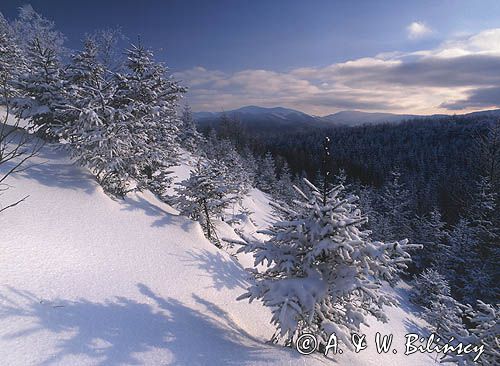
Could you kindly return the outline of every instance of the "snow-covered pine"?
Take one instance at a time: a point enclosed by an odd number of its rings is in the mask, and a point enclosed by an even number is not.
[[[15,34],[11,26],[0,12],[0,89],[1,103],[6,107],[6,118],[9,116],[12,100],[12,99],[20,96],[20,90],[17,81],[20,75],[25,72],[26,66],[24,55],[21,49],[15,41]]]
[[[204,149],[205,156],[212,161],[216,161],[225,165],[227,169],[224,170],[225,174],[223,178],[226,182],[234,188],[237,193],[239,199],[241,199],[251,186],[250,176],[245,166],[242,158],[231,141],[227,139],[220,139],[216,134],[215,130],[211,130],[209,134],[208,138],[205,142]]]
[[[61,60],[63,49],[64,36],[55,29],[54,23],[44,18],[29,5],[21,6],[18,20],[13,24],[16,40],[23,51],[26,62],[26,71],[20,74],[17,81],[23,95],[14,100],[14,109],[17,117],[27,119],[31,122],[31,126],[43,137],[50,139],[55,138],[55,130],[63,124],[63,118],[61,114],[61,107],[66,104],[64,93],[64,78]]]
[[[275,161],[271,152],[267,152],[263,158],[263,159],[259,161],[258,172],[256,179],[257,187],[258,188],[267,193],[272,193],[275,189],[277,180],[276,175],[276,166]]]
[[[179,130],[179,137],[182,147],[191,152],[197,152],[200,150],[203,139],[203,137],[197,130],[195,120],[194,120],[191,108],[187,103],[183,109],[182,114],[180,119],[181,123]]]
[[[141,45],[131,45],[126,52],[125,72],[115,74],[117,87],[113,100],[113,105],[119,120],[123,121],[133,139],[130,153],[126,158],[128,171],[131,177],[137,180],[139,187],[148,186],[161,176],[162,184],[169,183],[167,176],[168,169],[178,162],[179,149],[178,138],[178,129],[180,122],[176,110],[177,105],[181,95],[186,90],[174,80],[167,75],[168,69],[162,64],[155,61],[153,53]]]
[[[114,107],[114,95],[116,88],[113,78],[108,77],[109,70],[97,60],[98,50],[97,45],[94,40],[89,38],[85,42],[83,50],[73,55],[67,73],[67,87],[68,102],[64,108],[66,123],[58,130],[58,134],[66,142],[72,156],[78,164],[88,167],[96,176],[98,181],[108,193],[120,196],[125,194],[128,184],[128,161],[134,141],[126,124]]]
[[[224,209],[228,207],[234,200],[235,187],[227,183],[224,179],[227,169],[225,165],[217,161],[202,161],[200,160],[190,174],[189,178],[177,184],[178,185],[175,189],[177,196],[174,201],[180,213],[192,219],[200,222],[206,234],[207,238],[214,242],[217,246],[221,246],[215,230],[214,219],[219,218],[223,218]]]
[[[461,218],[450,232],[448,242],[444,249],[443,259],[439,265],[441,273],[445,275],[449,282],[452,290],[452,295],[464,303],[474,304],[476,300],[491,295],[492,288],[489,284],[493,283],[491,276],[488,272],[484,270],[486,263],[482,261],[479,252],[480,243],[478,239],[478,232],[477,228],[473,226],[469,220]]]
[[[428,267],[438,267],[443,257],[444,245],[448,237],[448,233],[445,228],[445,224],[438,208],[434,208],[428,215],[416,216],[413,222],[413,239],[415,242],[423,245],[423,250],[416,252],[413,258],[413,262],[416,268],[417,272],[419,272]]]
[[[395,304],[396,300],[381,289],[383,281],[395,281],[399,273],[411,259],[406,250],[413,245],[407,244],[407,240],[385,243],[370,240],[370,232],[362,228],[366,220],[355,204],[356,197],[351,195],[345,197],[341,184],[328,192],[325,206],[320,192],[310,181],[304,180],[312,193],[308,196],[297,188],[301,199],[296,201],[294,210],[283,208],[290,219],[275,222],[270,229],[261,231],[270,238],[264,242],[251,238],[246,238],[239,251],[253,254],[255,260],[253,274],[255,281],[239,299],[259,299],[272,310],[272,323],[278,328],[273,340],[284,338],[287,344],[294,341],[301,332],[313,332],[324,346],[327,336],[333,332],[348,346],[351,332],[356,332],[369,314],[382,321],[388,320],[382,306]]]
[[[428,268],[415,278],[413,286],[413,292],[410,298],[415,303],[424,307],[430,307],[432,302],[440,296],[450,296],[450,287],[446,278],[434,269],[430,269]]]
[[[466,344],[480,345],[484,347],[483,352],[479,359],[474,361],[475,353],[465,353],[459,354],[453,353],[449,353],[443,358],[441,362],[446,363],[451,363],[461,366],[474,366],[479,364],[486,366],[495,366],[500,364],[500,305],[491,305],[478,300],[475,309],[471,305],[462,306],[461,316],[466,319],[469,328],[458,332],[455,329],[455,334],[450,334],[456,339]]]
[[[462,321],[463,310],[461,305],[454,299],[450,296],[442,294],[433,297],[428,307],[425,308],[423,316],[426,321],[432,326],[432,332],[438,335],[440,340],[438,343],[447,342],[453,338],[455,342],[464,341],[468,338],[469,334]]]
[[[287,162],[285,161],[281,169],[279,178],[276,183],[274,195],[278,200],[283,202],[286,204],[291,204],[296,196],[292,181],[292,175],[289,167]]]
[[[392,240],[403,237],[410,238],[412,233],[411,227],[412,215],[413,211],[411,205],[413,201],[410,192],[401,180],[401,173],[396,170],[390,172],[390,180],[385,184],[379,197],[379,201],[377,207],[376,228],[373,232],[375,238],[382,240]]]

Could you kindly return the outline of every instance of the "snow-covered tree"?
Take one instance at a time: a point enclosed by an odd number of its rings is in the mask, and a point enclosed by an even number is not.
[[[176,109],[180,96],[185,90],[174,80],[167,76],[167,68],[153,59],[153,54],[142,45],[136,46],[132,44],[126,52],[126,60],[124,73],[116,73],[117,88],[113,100],[113,106],[118,119],[123,121],[133,139],[131,154],[126,157],[128,173],[142,185],[147,185],[154,180],[156,175],[166,171],[178,162],[178,128],[180,124]]]
[[[434,269],[427,269],[415,278],[411,300],[417,304],[428,308],[431,306],[432,302],[436,300],[441,296],[450,296],[450,288],[448,282],[444,276]]]
[[[469,335],[462,321],[462,317],[463,311],[459,303],[449,295],[440,294],[433,297],[429,304],[425,309],[423,315],[424,319],[432,326],[432,331],[440,337],[442,341],[447,341],[452,337],[455,339],[464,339]]]
[[[476,160],[475,165],[476,168],[483,177],[487,177],[491,184],[498,190],[500,187],[500,119],[496,119],[487,129],[485,134],[480,134],[475,138],[475,142],[472,153]]]
[[[273,156],[270,152],[267,152],[261,161],[258,167],[258,172],[256,181],[258,188],[267,193],[271,193],[275,190],[277,178],[276,177],[276,165]]]
[[[242,150],[241,154],[242,160],[243,169],[244,169],[247,175],[249,184],[251,186],[255,186],[256,177],[257,173],[257,160],[254,155],[250,148],[246,145]]]
[[[98,51],[97,44],[91,39],[87,39],[82,50],[72,56],[72,60],[67,72],[68,87],[67,92],[69,102],[64,108],[66,123],[58,130],[58,134],[66,141],[72,156],[78,164],[88,167],[96,176],[97,180],[107,192],[121,196],[125,194],[129,177],[128,168],[128,159],[131,155],[134,140],[124,120],[120,118],[113,105],[116,86],[112,78],[107,77],[108,70],[97,58]]]
[[[4,105],[5,113],[0,119],[0,198],[11,186],[6,183],[8,178],[14,174],[25,169],[29,159],[36,155],[41,146],[31,139],[29,135],[18,130],[19,124],[19,119],[12,122],[11,116],[12,104],[13,99],[21,96],[21,91],[18,86],[17,80],[25,70],[25,60],[22,51],[16,42],[15,34],[11,26],[0,12],[0,105]],[[4,202],[0,201],[0,213],[15,206],[26,199],[26,196],[11,202]]]
[[[189,151],[194,152],[198,151],[201,147],[203,139],[202,135],[197,131],[196,124],[190,107],[187,103],[183,109],[181,119],[181,123],[179,137],[181,142],[181,146]]]
[[[500,193],[498,192],[488,176],[480,177],[476,185],[472,204],[469,211],[469,217],[476,232],[479,243],[477,253],[487,272],[491,274],[497,273],[498,264],[500,260]],[[484,285],[487,287],[491,287],[492,291],[491,296],[483,300],[493,300],[495,293],[498,293],[498,281]]]
[[[0,89],[1,103],[6,107],[6,118],[10,115],[12,99],[20,96],[20,90],[17,81],[22,74],[26,71],[26,62],[21,48],[17,45],[14,31],[8,21],[7,21],[0,12]]]
[[[379,203],[377,208],[376,223],[377,228],[374,232],[374,236],[378,239],[387,240],[393,240],[396,238],[412,236],[411,224],[413,211],[412,208],[413,200],[410,192],[401,181],[401,173],[397,171],[391,171],[391,178],[384,186],[379,199]]]
[[[205,155],[209,160],[216,161],[225,165],[226,167],[225,174],[223,178],[227,183],[236,188],[239,198],[242,198],[251,186],[250,176],[242,158],[231,141],[226,139],[220,139],[213,129],[209,135],[204,148]]]
[[[359,327],[366,322],[365,315],[372,315],[379,320],[387,321],[382,306],[395,303],[394,299],[380,289],[383,281],[395,281],[400,271],[411,258],[405,250],[409,247],[407,240],[385,243],[371,240],[369,231],[363,229],[366,219],[355,204],[356,196],[344,196],[343,186],[338,186],[328,192],[325,204],[321,192],[307,180],[305,181],[312,194],[308,195],[297,189],[300,198],[293,209],[282,208],[289,219],[276,221],[270,229],[261,231],[270,238],[263,242],[248,238],[239,251],[254,254],[254,274],[255,281],[239,299],[259,299],[272,310],[272,323],[278,329],[273,339],[285,338],[287,343],[293,342],[301,332],[311,332],[318,336],[322,345],[327,341],[326,337],[334,331],[348,346],[351,332],[359,331]]]
[[[464,306],[461,314],[469,325],[467,329],[451,334],[454,338],[466,344],[480,345],[484,347],[483,352],[478,360],[474,360],[476,353],[465,353],[459,354],[453,353],[449,353],[443,358],[442,362],[453,363],[462,366],[472,366],[477,365],[494,366],[499,364],[500,360],[500,346],[499,342],[500,326],[500,309],[499,305],[491,305],[478,300],[475,308],[469,305]]]
[[[438,267],[444,254],[442,249],[447,238],[447,232],[445,228],[445,224],[438,208],[434,208],[428,215],[416,216],[413,222],[413,239],[415,242],[423,245],[423,249],[415,253],[413,261],[417,271],[419,272],[430,266]]]
[[[475,311],[470,306],[468,309],[469,320],[473,325],[469,331],[478,341],[473,343],[480,343],[485,346],[484,353],[481,358],[481,363],[486,366],[491,366],[498,365],[500,361],[500,305],[491,305],[478,300]]]
[[[113,72],[119,72],[124,65],[124,62],[122,53],[118,46],[119,42],[125,39],[125,37],[120,28],[109,28],[97,30],[88,35],[87,38],[91,40],[96,44],[98,51],[98,60],[105,68],[110,70]],[[113,76],[112,72],[109,76]]]
[[[195,168],[192,170],[189,178],[179,183],[175,189],[177,194],[175,202],[181,214],[189,217],[194,220],[198,220],[204,229],[208,239],[212,240],[217,246],[221,246],[214,225],[214,219],[223,217],[223,211],[233,202],[235,190],[234,186],[228,185],[224,178],[227,168],[221,163],[214,161],[199,161]]]
[[[292,179],[292,175],[290,169],[288,165],[285,161],[281,170],[279,178],[276,183],[274,195],[278,200],[283,202],[287,204],[291,204],[293,200],[296,196],[295,191],[293,188]]]
[[[440,267],[442,272],[448,280],[451,286],[453,296],[458,299],[467,303],[475,303],[477,292],[469,286],[474,282],[474,269],[483,268],[483,264],[477,254],[478,243],[476,230],[472,226],[469,220],[461,218],[458,223],[451,229],[447,245],[444,248],[444,257]],[[488,275],[484,271],[483,275]]]
[[[23,92],[22,97],[16,98],[14,105],[17,117],[28,119],[41,136],[48,138],[54,138],[54,130],[64,123],[63,118],[60,113],[61,107],[66,104],[64,95],[63,72],[61,61],[63,49],[64,36],[55,29],[54,23],[46,19],[36,12],[30,5],[21,7],[18,19],[13,25],[16,39],[24,53],[27,70],[18,77],[18,84]]]

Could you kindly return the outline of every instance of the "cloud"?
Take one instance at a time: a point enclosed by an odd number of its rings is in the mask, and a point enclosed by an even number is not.
[[[484,109],[497,107],[499,105],[500,97],[500,87],[487,87],[489,88],[476,89],[469,92],[466,99],[459,100],[452,102],[446,102],[442,103],[442,107],[446,108],[450,110],[463,110],[469,108],[475,108]]]
[[[416,21],[417,22],[413,22],[409,25],[407,27],[408,38],[412,40],[420,39],[432,34],[432,31],[425,23]]]
[[[217,111],[233,109],[244,105],[281,106],[298,109],[315,114],[327,114],[344,109],[355,109],[367,111],[384,111],[402,113],[440,113],[460,109],[468,111],[481,108],[500,107],[500,29],[491,29],[472,35],[446,41],[434,49],[411,52],[391,52],[329,65],[324,67],[305,67],[293,69],[286,72],[252,69],[229,73],[197,67],[174,74],[176,78],[180,79],[189,87],[188,100],[195,110]]]

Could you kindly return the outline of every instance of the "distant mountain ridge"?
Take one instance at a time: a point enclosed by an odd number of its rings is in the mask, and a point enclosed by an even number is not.
[[[256,128],[260,127],[277,128],[281,128],[286,127],[294,129],[299,129],[314,126],[322,127],[327,126],[357,126],[366,124],[397,123],[406,120],[421,118],[442,118],[452,115],[441,114],[427,115],[399,114],[375,112],[376,113],[351,110],[339,112],[324,116],[313,116],[297,110],[280,107],[268,108],[256,106],[246,106],[238,109],[222,112],[197,112],[192,115],[199,125],[217,124],[223,114],[236,119],[244,125]],[[468,113],[459,116],[477,116],[500,117],[500,109]]]

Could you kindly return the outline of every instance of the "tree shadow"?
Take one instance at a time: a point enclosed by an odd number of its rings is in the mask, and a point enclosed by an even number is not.
[[[45,186],[76,190],[80,190],[88,194],[92,193],[97,189],[98,185],[93,175],[89,172],[81,168],[69,161],[60,163],[61,158],[65,153],[62,148],[58,148],[54,144],[50,144],[43,147],[37,154],[37,160],[41,161],[38,163],[31,162],[26,169],[19,173],[23,178],[33,180]],[[63,156],[67,159],[70,157]]]
[[[246,289],[249,285],[248,281],[244,274],[245,272],[235,259],[231,257],[227,258],[219,252],[213,253],[203,249],[201,252],[188,251],[187,253],[188,257],[184,257],[183,261],[189,262],[187,265],[196,266],[204,272],[206,276],[211,278],[213,282],[213,287],[218,290],[221,290],[225,288],[231,289],[238,288]]]
[[[412,320],[411,320],[407,318],[405,319],[404,320],[404,325],[408,332],[408,333],[412,333],[420,335],[418,336],[426,337],[430,335],[430,331],[426,328],[422,326],[417,324]]]
[[[177,215],[172,212],[169,212],[151,202],[145,198],[136,194],[127,196],[122,200],[120,202],[123,210],[132,211],[140,210],[148,216],[157,219],[150,225],[153,227],[161,227],[171,225],[179,226],[186,232],[190,232],[190,227],[196,223],[180,215]]]
[[[69,357],[85,356],[97,365],[141,364],[140,354],[157,348],[171,355],[172,360],[167,361],[174,365],[235,365],[270,361],[263,344],[252,338],[235,323],[222,309],[198,297],[194,300],[205,307],[207,314],[191,308],[175,299],[160,297],[143,284],[137,284],[139,292],[147,298],[145,303],[123,297],[118,297],[101,302],[95,302],[84,299],[73,301],[58,299],[50,301],[41,301],[33,293],[6,287],[0,292],[0,319],[12,321],[20,318],[24,328],[1,335],[3,339],[21,341],[23,337],[47,331],[52,332],[57,339],[52,351],[45,355],[41,366],[56,364]]]

